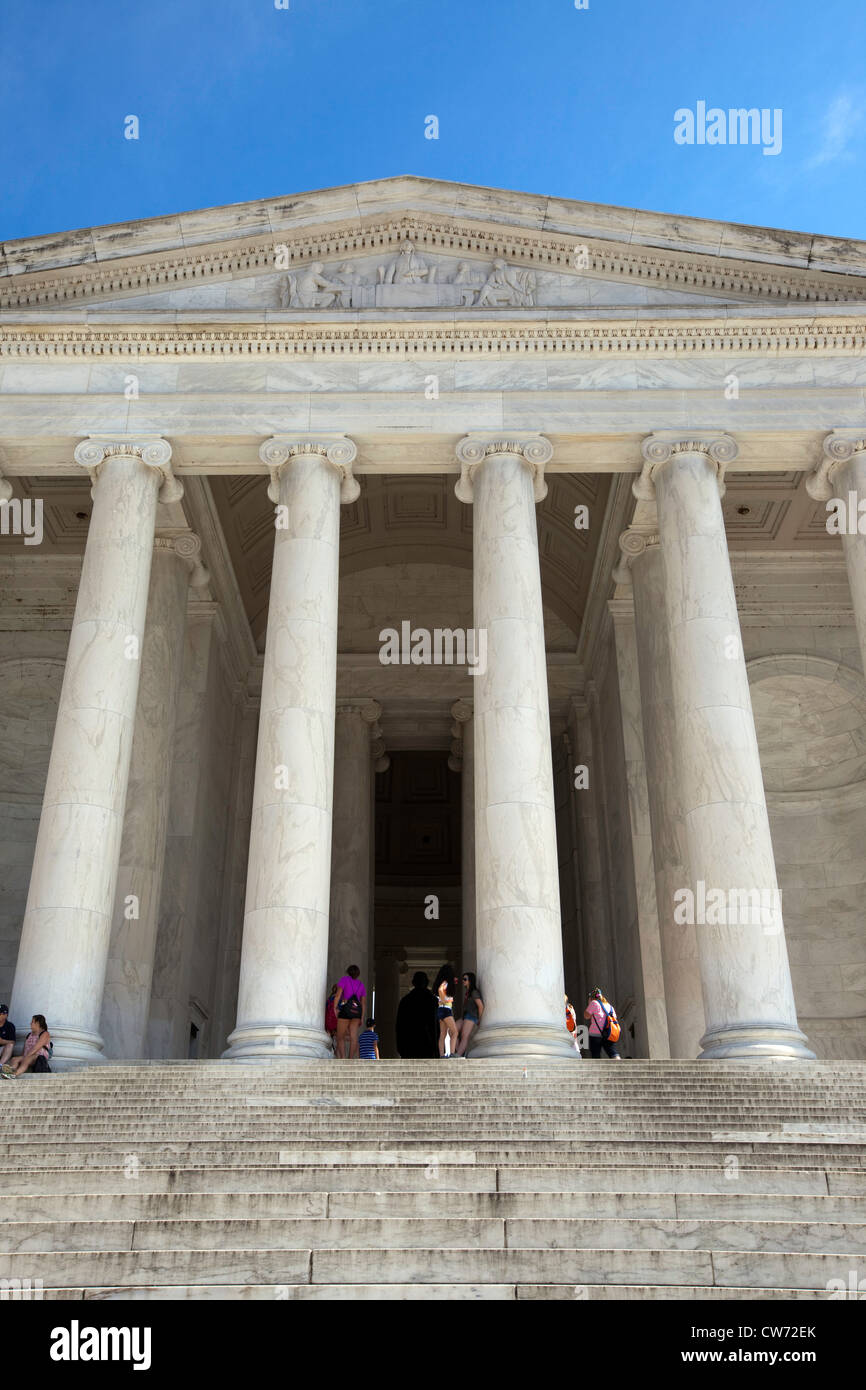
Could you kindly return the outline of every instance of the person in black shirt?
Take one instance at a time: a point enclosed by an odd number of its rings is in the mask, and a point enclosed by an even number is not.
[[[9,1062],[12,1056],[16,1040],[16,1030],[14,1025],[8,1018],[8,1004],[0,1004],[0,1067]]]
[[[413,989],[400,1000],[396,1018],[396,1037],[397,1051],[402,1059],[419,1059],[434,1058],[438,1056],[437,1041],[436,1000],[428,987],[429,982],[427,974],[419,970],[412,978]]]

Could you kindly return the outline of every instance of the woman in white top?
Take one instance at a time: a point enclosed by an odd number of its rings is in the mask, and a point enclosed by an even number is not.
[[[449,963],[445,963],[438,973],[434,986],[437,1002],[437,1016],[439,1023],[439,1055],[444,1058],[446,1037],[450,1040],[450,1055],[454,1056],[456,1052],[458,1034],[453,1014],[453,1002],[456,979],[453,966]]]

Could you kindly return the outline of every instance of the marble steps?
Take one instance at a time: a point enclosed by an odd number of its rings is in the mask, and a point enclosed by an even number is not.
[[[530,1120],[542,1112],[548,1120],[610,1119],[645,1123],[670,1118],[687,1122],[702,1118],[706,1123],[741,1118],[777,1120],[788,1125],[807,1122],[858,1125],[866,1130],[866,1107],[852,1104],[832,1108],[803,1105],[679,1105],[661,1104],[640,1108],[611,1100],[608,1105],[569,1105],[487,1106],[461,1106],[460,1115],[492,1125]],[[254,1117],[262,1123],[303,1119],[311,1125],[328,1126],[339,1116],[368,1125],[401,1127],[404,1123],[447,1125],[456,1119],[453,1105],[429,1109],[397,1105],[335,1104],[275,1101],[269,1103],[260,1099],[247,1105],[231,1106],[216,1112],[211,1107],[194,1111],[172,1106],[172,1118],[195,1125],[207,1120],[214,1125],[228,1125]],[[82,1102],[79,1106],[55,1108],[3,1106],[3,1114],[20,1123],[58,1122],[81,1123],[134,1123],[164,1115],[166,1106],[155,1105],[118,1111],[100,1102]]]
[[[841,1252],[716,1249],[615,1248],[596,1244],[594,1248],[481,1248],[469,1245],[442,1245],[442,1219],[436,1223],[435,1245],[418,1249],[372,1246],[255,1250],[224,1245],[219,1249],[91,1250],[48,1252],[43,1260],[36,1249],[0,1255],[0,1278],[32,1279],[37,1270],[47,1288],[72,1290],[109,1285],[143,1286],[164,1284],[175,1297],[178,1285],[271,1285],[273,1297],[280,1299],[286,1286],[315,1284],[362,1285],[371,1282],[390,1284],[523,1284],[568,1285],[575,1295],[577,1286],[602,1282],[612,1285],[680,1285],[742,1289],[816,1289],[826,1298],[828,1280],[841,1279],[847,1284],[852,1255]]]
[[[461,1066],[447,1066],[433,1075],[396,1079],[392,1074],[383,1074],[382,1066],[366,1067],[359,1065],[342,1068],[331,1064],[329,1074],[312,1078],[290,1076],[276,1081],[266,1074],[261,1081],[242,1072],[206,1087],[197,1079],[175,1071],[155,1084],[133,1074],[122,1081],[104,1079],[102,1068],[78,1074],[61,1072],[27,1078],[56,1094],[112,1096],[122,1100],[134,1092],[143,1098],[175,1095],[228,1098],[253,1091],[258,1095],[285,1093],[314,1096],[325,1090],[333,1093],[376,1094],[382,1089],[395,1096],[445,1099],[459,1090],[472,1095],[525,1093],[565,1096],[618,1094],[738,1097],[802,1096],[816,1098],[846,1094],[866,1095],[866,1075],[856,1075],[831,1082],[824,1072],[806,1079],[800,1071],[795,1078],[780,1072],[777,1079],[763,1073],[751,1077],[745,1063],[740,1078],[716,1078],[709,1065],[692,1064],[699,1068],[697,1075],[650,1079],[630,1064],[599,1064],[608,1074],[604,1076],[590,1064],[561,1068],[557,1076],[546,1076],[530,1069],[492,1080],[485,1074],[477,1077],[478,1063],[469,1062]]]
[[[615,1102],[590,1106],[549,1105],[542,1103],[526,1107],[461,1107],[459,1115],[486,1125],[505,1128],[516,1122],[531,1121],[542,1113],[546,1121],[579,1123],[587,1117],[619,1124],[658,1124],[670,1118],[685,1124],[731,1122],[744,1118],[793,1125],[817,1124],[866,1128],[866,1108],[853,1104],[829,1108],[775,1105],[728,1106],[659,1104],[645,1109]],[[454,1125],[454,1106],[432,1109],[350,1103],[341,1104],[269,1103],[259,1101],[246,1105],[189,1111],[172,1107],[172,1120],[197,1127],[206,1120],[211,1126],[250,1121],[265,1125],[302,1121],[312,1126],[327,1127],[337,1120],[398,1129],[407,1124],[439,1126]],[[74,1107],[51,1108],[2,1106],[11,1123],[35,1127],[41,1123],[100,1126],[141,1124],[142,1119],[157,1120],[165,1117],[166,1107],[155,1105],[128,1112],[90,1101]]]
[[[200,1113],[215,1106],[221,1110],[271,1106],[330,1107],[348,1106],[367,1109],[442,1112],[452,1111],[456,1101],[478,1111],[526,1111],[541,1104],[574,1112],[613,1106],[649,1113],[660,1107],[709,1110],[795,1107],[830,1114],[842,1107],[866,1109],[866,1088],[813,1094],[802,1090],[762,1092],[672,1088],[658,1091],[608,1088],[579,1091],[568,1088],[510,1087],[499,1090],[455,1086],[439,1093],[393,1092],[385,1086],[369,1093],[360,1088],[323,1087],[308,1093],[284,1087],[270,1092],[245,1087],[218,1094],[181,1094],[168,1090],[138,1095],[128,1089],[122,1096],[94,1091],[73,1092],[51,1086],[51,1078],[36,1077],[5,1081],[2,1090],[4,1108],[44,1106],[47,1111],[73,1107],[102,1106],[114,1113],[140,1111],[164,1106],[166,1102],[190,1113]]]
[[[150,1193],[134,1191],[0,1196],[0,1220],[4,1223],[56,1223],[217,1221],[339,1218],[343,1219],[416,1218],[435,1219],[441,1217],[443,1185],[428,1181],[426,1190],[403,1192],[362,1190],[303,1192],[230,1192]],[[866,1240],[866,1186],[863,1195],[830,1196],[791,1193],[705,1192],[507,1192],[451,1192],[447,1202],[449,1220],[586,1219],[696,1220],[828,1223],[861,1226]]]
[[[767,1147],[751,1149],[746,1146],[719,1145],[715,1150],[673,1150],[647,1155],[645,1145],[637,1145],[634,1151],[620,1149],[620,1158],[630,1166],[642,1159],[650,1166],[668,1166],[680,1164],[714,1165],[723,1173],[732,1156],[738,1160],[741,1172],[745,1166],[801,1169],[812,1165],[831,1173],[834,1169],[866,1173],[866,1157],[862,1152],[828,1155],[826,1148],[788,1152]],[[238,1145],[214,1155],[198,1146],[178,1153],[172,1144],[162,1144],[146,1149],[140,1144],[135,1148],[120,1145],[105,1153],[93,1153],[86,1147],[79,1153],[52,1155],[52,1169],[106,1171],[132,1163],[136,1171],[169,1166],[177,1171],[229,1167],[238,1161]],[[414,1165],[422,1169],[447,1165],[453,1168],[461,1159],[451,1150],[429,1145],[417,1151],[398,1153],[387,1147],[380,1150],[364,1150],[355,1158],[333,1151],[300,1151],[294,1164],[288,1151],[275,1147],[273,1151],[243,1157],[246,1166],[269,1171],[278,1165],[305,1171],[313,1167],[336,1171],[343,1165],[350,1171],[362,1171],[368,1167],[400,1169]],[[540,1145],[532,1151],[504,1150],[499,1146],[465,1155],[466,1167],[491,1167],[498,1164],[535,1171],[547,1165],[560,1170],[574,1163],[591,1168],[599,1153],[590,1146],[578,1151],[574,1146],[554,1151],[547,1145]],[[25,1145],[17,1152],[2,1156],[7,1172],[25,1167],[32,1157],[33,1147]]]
[[[307,1140],[247,1141],[246,1147],[255,1153],[241,1155],[247,1167],[272,1167],[278,1164],[306,1167],[351,1165],[448,1164],[504,1164],[563,1167],[575,1162],[593,1165],[600,1149],[593,1142],[560,1142],[549,1138],[508,1144],[480,1143],[459,1151],[450,1139],[439,1140],[429,1137],[415,1146],[372,1143],[348,1150],[338,1141],[316,1146]],[[771,1160],[775,1167],[815,1166],[866,1169],[866,1153],[862,1144],[785,1143],[684,1141],[648,1149],[646,1139],[626,1140],[618,1137],[610,1142],[621,1160],[653,1163],[716,1162],[721,1168],[733,1153],[742,1163]],[[240,1141],[211,1144],[199,1141],[145,1140],[137,1138],[127,1141],[116,1139],[96,1151],[91,1143],[65,1142],[51,1154],[52,1168],[113,1168],[131,1155],[142,1167],[173,1165],[177,1167],[228,1166],[238,1163]],[[33,1155],[34,1141],[0,1145],[0,1156],[7,1170],[25,1167]]]
[[[472,1085],[506,1086],[524,1080],[550,1083],[555,1086],[646,1085],[658,1087],[678,1085],[709,1086],[741,1085],[748,1089],[772,1084],[786,1087],[830,1085],[834,1087],[862,1083],[866,1063],[855,1061],[832,1063],[696,1062],[593,1061],[545,1063],[529,1057],[526,1061],[492,1062],[469,1057],[417,1063],[386,1060],[371,1064],[354,1061],[263,1062],[256,1067],[233,1063],[199,1063],[193,1068],[167,1063],[149,1068],[109,1062],[83,1069],[53,1072],[56,1081],[71,1089],[103,1088],[121,1091],[130,1084],[146,1089],[177,1089],[180,1083],[206,1091],[252,1082],[263,1088],[288,1084],[301,1087],[387,1084],[390,1089],[459,1085],[460,1078],[472,1078]]]
[[[619,1301],[814,1300],[827,1298],[826,1288],[798,1289],[647,1284],[576,1284],[449,1283],[403,1284],[283,1284],[275,1291],[274,1284],[228,1284],[140,1285],[81,1288],[45,1288],[42,1295],[45,1300],[106,1301],[276,1301],[457,1301]]]
[[[678,1289],[700,1298],[826,1297],[827,1279],[847,1279],[866,1257],[866,1067],[706,1066],[697,1063],[578,1068],[547,1065],[536,1083],[512,1065],[336,1067],[331,1063],[104,1068],[7,1084],[1,1154],[7,1179],[0,1194],[0,1278],[43,1278],[46,1297],[241,1298],[297,1299],[399,1297],[496,1298],[554,1298],[675,1296]],[[459,1250],[442,1247],[443,1193]],[[34,1150],[51,1164],[33,1172]]]
[[[649,1115],[620,1110],[550,1112],[545,1108],[544,1113],[483,1114],[461,1111],[459,1126],[465,1142],[471,1142],[471,1135],[481,1132],[495,1138],[536,1130],[547,1135],[553,1130],[578,1138],[590,1128],[607,1136],[664,1138],[675,1124],[678,1136],[712,1138],[718,1133],[742,1132],[748,1127],[765,1132],[772,1130],[800,1137],[866,1139],[866,1121],[858,1114],[833,1118],[802,1111],[792,1120],[790,1111],[768,1112],[764,1110],[704,1113],[656,1111]],[[389,1138],[454,1135],[455,1115],[391,1114],[385,1117],[346,1107],[328,1107],[325,1112],[297,1107],[267,1108],[200,1117],[172,1116],[176,1137],[218,1140],[253,1122],[260,1137],[276,1140],[297,1131],[309,1136],[332,1137],[336,1126],[351,1127],[353,1134]],[[50,1131],[52,1136],[94,1139],[140,1135],[145,1120],[162,1127],[166,1115],[110,1116],[100,1111],[74,1118],[66,1114],[17,1116],[4,1110],[3,1137],[28,1139]]]
[[[247,1252],[352,1249],[432,1251],[444,1242],[442,1212],[434,1216],[273,1217],[192,1218],[144,1220],[102,1219],[86,1221],[6,1221],[3,1226],[3,1246],[5,1253],[129,1252],[241,1250]],[[460,1240],[475,1249],[545,1249],[590,1251],[599,1248],[634,1251],[733,1250],[837,1254],[861,1260],[866,1252],[866,1224],[859,1222],[691,1218],[569,1217],[553,1215],[546,1217],[468,1217],[461,1220]]]
[[[2,1200],[96,1195],[108,1202],[115,1195],[230,1195],[240,1198],[247,1194],[429,1193],[434,1182],[436,1192],[461,1193],[649,1194],[729,1194],[735,1181],[737,1192],[747,1195],[866,1196],[866,1173],[863,1169],[742,1166],[733,1180],[719,1163],[711,1167],[683,1165],[603,1166],[595,1163],[591,1166],[498,1167],[474,1165],[437,1165],[435,1180],[425,1164],[343,1166],[217,1167],[139,1167],[131,1174],[125,1166],[45,1168],[35,1173],[26,1169],[9,1170],[4,1179]],[[11,1207],[3,1205],[0,1209],[5,1216]]]
[[[228,1072],[251,1075],[295,1073],[300,1069],[311,1075],[332,1070],[336,1063],[340,1070],[350,1070],[352,1064],[332,1057],[302,1060],[275,1055],[267,1060],[248,1062],[218,1058],[196,1059],[103,1059],[87,1073],[103,1077],[114,1075],[145,1077],[185,1074],[212,1080]],[[747,1060],[722,1059],[699,1064],[699,1068],[726,1076],[742,1073],[745,1066],[750,1072],[791,1074],[796,1070],[803,1074],[823,1071],[833,1075],[863,1069],[865,1063],[854,1060],[828,1060],[809,1062],[776,1058],[751,1058]],[[561,1072],[564,1064],[571,1071],[573,1059],[552,1059],[527,1052],[525,1056],[494,1059],[467,1058],[489,1076],[511,1073],[528,1065],[553,1074]],[[406,1075],[430,1075],[449,1065],[453,1059],[413,1059],[385,1058],[375,1064],[378,1071]],[[690,1072],[697,1065],[693,1059],[638,1059],[627,1060],[626,1068],[662,1076]],[[602,1058],[597,1067],[603,1071],[611,1064]],[[596,1064],[584,1058],[588,1069]],[[81,1077],[83,1073],[79,1070],[69,1075]]]
[[[704,1098],[686,1099],[661,1097],[639,1105],[627,1098],[611,1097],[550,1101],[540,1096],[532,1102],[520,1105],[491,1102],[460,1105],[460,1112],[490,1122],[529,1118],[543,1107],[545,1117],[620,1116],[646,1120],[670,1115],[685,1120],[695,1116],[733,1118],[738,1115],[767,1116],[793,1123],[804,1119],[866,1124],[866,1098],[844,1097],[834,1104],[816,1104],[805,1101],[747,1101],[741,1104]],[[196,1123],[203,1119],[249,1118],[252,1111],[261,1121],[303,1113],[311,1122],[328,1123],[339,1111],[352,1111],[352,1117],[383,1124],[401,1124],[404,1120],[453,1121],[455,1099],[423,1105],[347,1096],[309,1100],[301,1097],[254,1098],[199,1105],[171,1104],[172,1117]],[[141,1106],[129,1105],[118,1106],[92,1096],[45,1105],[26,1081],[10,1083],[0,1095],[9,1098],[2,1108],[11,1118],[33,1122],[45,1115],[53,1120],[86,1121],[128,1121],[165,1114],[166,1103],[155,1100]]]

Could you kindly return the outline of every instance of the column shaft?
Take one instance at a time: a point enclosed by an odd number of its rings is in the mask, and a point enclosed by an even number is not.
[[[246,1061],[291,1056],[310,1059],[328,1056],[331,1048],[324,1030],[331,850],[337,632],[340,478],[339,460],[352,461],[355,447],[348,441],[332,446],[311,442],[301,445],[275,443],[263,445],[262,457],[275,466],[275,477],[270,495],[277,505],[276,526],[255,775],[237,1021],[226,1056]]]
[[[471,701],[459,700],[450,708],[455,721],[451,731],[460,737],[452,746],[456,756],[459,751],[459,762],[448,764],[461,772],[461,907],[462,917],[461,970],[476,972],[476,913],[474,731],[473,707]]]
[[[23,1022],[36,1011],[45,1015],[55,1044],[54,1061],[61,1068],[103,1060],[99,1025],[132,744],[153,544],[157,495],[170,454],[169,445],[159,442],[134,451],[112,452],[99,446],[79,446],[75,456],[98,470],[93,489],[94,500],[49,765],[13,991],[12,1015]]]
[[[330,900],[330,922],[327,975],[329,987],[343,975],[350,964],[358,964],[369,995],[371,991],[369,944],[370,939],[371,789],[373,778],[370,726],[379,712],[379,707],[370,701],[368,706],[350,705],[339,707],[336,714],[333,823]]]
[[[642,727],[638,648],[635,629],[635,615],[631,603],[613,600],[609,606],[613,617],[617,675],[627,790],[629,827],[634,876],[637,953],[634,964],[635,983],[640,990],[634,1042],[640,1056],[645,1042],[646,1054],[651,1059],[671,1058],[666,1006],[663,963],[654,869],[653,840],[649,810],[649,776]]]
[[[540,1055],[574,1061],[576,1056],[563,1022],[564,985],[546,661],[535,511],[536,490],[542,496],[540,469],[552,453],[547,441],[483,445],[468,439],[457,450],[465,469],[457,494],[468,501],[467,484],[474,494],[474,623],[479,636],[486,633],[487,665],[475,678],[475,742],[476,926],[479,984],[487,1007],[472,1057]]]
[[[719,493],[717,462],[735,454],[734,441],[661,443],[650,440],[643,446],[655,487],[665,579],[665,599],[680,756],[681,805],[686,836],[707,1029],[702,1041],[703,1058],[756,1057],[812,1058],[797,1024],[759,754]]]
[[[653,543],[635,558],[630,570],[633,583],[645,761],[666,1010],[671,1058],[696,1057],[705,1028],[705,1021],[695,924],[674,922],[675,892],[688,883],[684,829],[679,803],[679,762],[665,605],[664,571],[660,547]]]
[[[587,700],[572,699],[569,723],[574,766],[586,767],[588,771],[588,786],[573,789],[581,872],[580,876],[583,973],[579,983],[585,997],[580,1001],[584,1007],[590,990],[598,986],[615,998],[615,983],[602,834],[604,815],[601,796],[603,780],[602,763],[597,757],[591,712]]]
[[[858,429],[846,428],[834,431],[823,440],[823,460],[806,482],[806,490],[813,499],[827,504],[828,518],[827,523],[828,531],[832,531],[830,513],[834,513],[835,535],[841,532],[863,671],[866,675],[866,439]]]
[[[842,540],[864,675],[866,675],[866,534],[860,533],[859,524],[857,531],[850,528],[844,530]],[[866,504],[866,440],[864,447],[853,453],[850,462],[839,473],[837,486],[840,497],[847,502],[849,493],[854,495],[858,504]],[[866,529],[866,515],[861,521]]]
[[[127,800],[102,1010],[101,1027],[108,1056],[120,1058],[144,1057],[163,873],[173,750],[183,658],[189,569],[171,541],[156,541],[149,590]]]
[[[396,1015],[402,992],[401,962],[405,957],[405,952],[399,949],[386,948],[375,955],[375,1014],[379,1038],[380,1058],[394,1058],[398,1056],[396,1045]],[[367,1008],[372,1005],[372,991],[368,983],[368,993]]]

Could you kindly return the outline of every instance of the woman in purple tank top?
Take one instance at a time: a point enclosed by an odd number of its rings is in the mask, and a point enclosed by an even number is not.
[[[345,974],[338,982],[333,1004],[337,1018],[336,1056],[341,1059],[351,1058],[358,1059],[358,1042],[363,1012],[363,1002],[366,996],[366,989],[360,978],[360,968],[356,965],[350,965]]]

